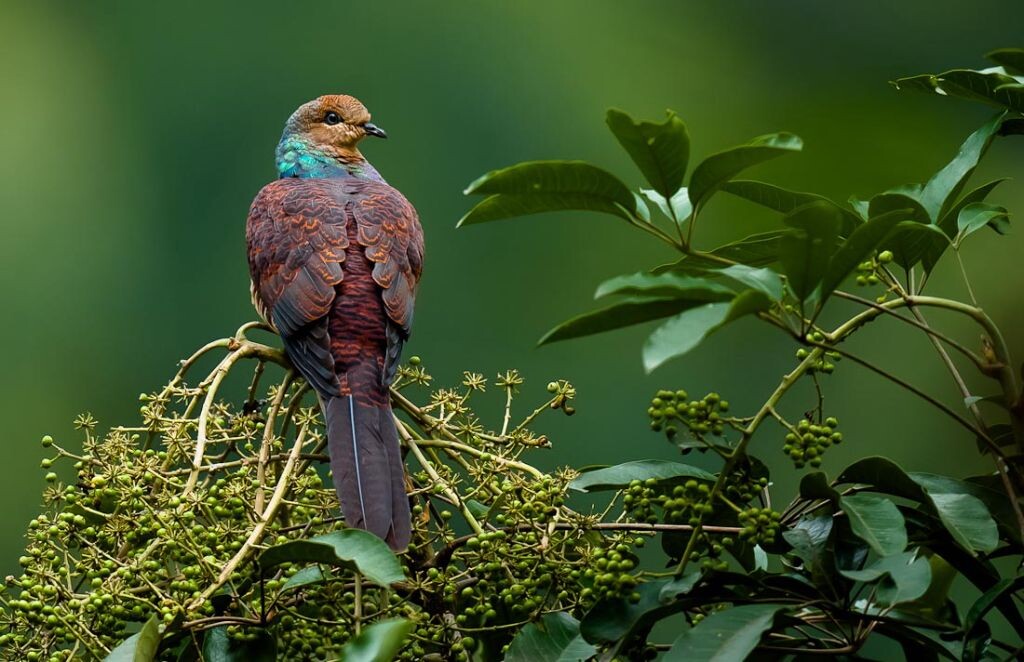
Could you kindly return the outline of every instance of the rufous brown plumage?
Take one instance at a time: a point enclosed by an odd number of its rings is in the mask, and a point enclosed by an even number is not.
[[[326,422],[333,477],[347,525],[371,530],[399,550],[408,546],[411,530],[409,505],[405,490],[404,465],[390,404],[389,387],[411,329],[416,290],[423,264],[423,234],[416,212],[402,194],[384,181],[356,147],[365,135],[386,137],[360,102],[348,95],[327,95],[301,106],[289,119],[277,150],[278,179],[263,187],[251,205],[246,231],[253,300],[262,317],[280,333],[289,361],[317,392]]]

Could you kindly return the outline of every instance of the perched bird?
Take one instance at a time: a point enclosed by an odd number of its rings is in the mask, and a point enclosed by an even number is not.
[[[372,531],[398,551],[408,546],[411,533],[410,507],[405,488],[404,466],[388,392],[412,324],[414,301],[423,261],[423,234],[416,212],[403,195],[388,184],[358,150],[358,143],[366,136],[386,137],[360,101],[348,95],[326,95],[301,106],[289,117],[275,155],[279,179],[263,187],[250,207],[246,231],[253,300],[260,315],[280,333],[289,361],[317,392],[326,423],[331,470],[347,525]]]

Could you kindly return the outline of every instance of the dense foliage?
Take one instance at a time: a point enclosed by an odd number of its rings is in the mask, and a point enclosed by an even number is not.
[[[250,339],[258,324],[199,349],[161,391],[141,395],[141,424],[98,434],[91,416],[78,419],[85,443],[80,453],[45,436],[44,470],[71,461],[78,475],[67,485],[50,471],[44,513],[30,523],[22,575],[6,581],[0,642],[5,659],[311,659],[556,660],[785,658],[805,654],[855,657],[871,639],[896,641],[907,657],[930,659],[1016,659],[1024,649],[1021,579],[1023,407],[1020,377],[999,329],[972,297],[966,302],[924,291],[940,259],[955,260],[968,281],[958,250],[976,230],[1007,231],[1009,212],[986,201],[1001,179],[968,189],[968,180],[993,139],[1023,129],[1024,50],[993,52],[1000,67],[902,79],[896,85],[985,101],[1000,111],[965,140],[952,160],[925,183],[905,185],[847,204],[737,176],[754,165],[801,150],[799,137],[774,133],[707,157],[691,170],[687,127],[672,112],[663,123],[637,122],[621,111],[608,112],[608,126],[648,182],[637,192],[606,171],[581,161],[528,162],[488,173],[466,191],[487,196],[461,219],[463,225],[561,209],[611,214],[679,252],[675,262],[611,279],[596,289],[611,304],[558,325],[541,340],[549,343],[662,319],[642,348],[648,371],[692,350],[719,328],[745,317],[786,333],[794,342],[794,364],[754,411],[737,412],[723,393],[692,393],[676,383],[651,395],[649,427],[681,450],[716,458],[717,472],[674,461],[639,460],[611,467],[543,473],[527,462],[528,454],[551,443],[533,427],[545,410],[573,414],[571,383],[552,381],[537,407],[512,415],[523,378],[512,370],[492,381],[468,372],[456,387],[430,390],[431,378],[415,356],[401,371],[394,392],[414,503],[414,544],[399,559],[372,535],[343,527],[324,471],[323,432],[313,398],[276,348]],[[916,472],[882,457],[865,457],[830,477],[819,469],[832,446],[844,442],[842,423],[825,408],[824,392],[851,361],[927,401],[993,462],[987,476],[951,477]],[[907,325],[933,348],[963,396],[963,407],[951,407],[844,345],[869,322]],[[781,215],[780,228],[705,250],[700,248],[700,214],[721,191],[771,209]],[[757,454],[784,453],[802,476],[797,495],[778,494]],[[927,318],[937,308],[975,323],[983,339],[978,347],[934,328]],[[485,426],[472,409],[489,388],[505,400],[500,422]],[[787,418],[779,404],[799,382],[812,381],[816,397]],[[972,604],[953,604],[947,593],[957,576],[975,588]],[[961,373],[970,369],[992,380],[992,393],[972,393]],[[220,352],[224,356],[197,380],[198,366]],[[826,307],[829,319],[852,309],[838,325],[821,323]]]

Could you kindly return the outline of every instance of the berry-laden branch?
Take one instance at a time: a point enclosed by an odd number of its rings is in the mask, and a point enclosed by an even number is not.
[[[102,658],[128,634],[125,628],[154,614],[163,622],[166,646],[192,646],[215,628],[226,628],[231,639],[253,643],[271,633],[282,656],[328,657],[337,653],[359,626],[395,616],[412,619],[416,629],[400,656],[415,660],[434,653],[467,660],[471,650],[505,646],[519,628],[546,613],[563,610],[580,611],[608,598],[639,599],[635,589],[647,577],[631,550],[653,534],[691,532],[692,525],[639,521],[623,514],[611,521],[567,507],[567,488],[576,471],[542,472],[523,457],[552,443],[532,428],[546,410],[573,413],[574,388],[563,380],[548,383],[546,399],[517,421],[512,413],[524,380],[513,370],[495,380],[505,404],[500,422],[491,430],[473,413],[472,401],[486,395],[489,380],[470,372],[456,388],[431,389],[432,379],[415,357],[400,369],[393,396],[409,464],[415,523],[414,541],[403,561],[407,580],[388,588],[356,580],[350,572],[322,567],[319,580],[291,588],[303,564],[286,564],[265,577],[253,562],[268,547],[344,528],[326,470],[322,425],[307,386],[295,377],[279,349],[249,338],[266,327],[250,323],[229,338],[211,342],[184,361],[165,387],[141,396],[141,423],[97,434],[98,422],[86,414],[75,423],[84,435],[81,453],[45,437],[46,469],[73,462],[75,479],[63,484],[55,470],[48,472],[43,514],[31,521],[21,577],[8,577],[0,602],[3,606],[1,645],[5,657],[24,659]],[[742,527],[706,525],[705,532],[738,536]]]

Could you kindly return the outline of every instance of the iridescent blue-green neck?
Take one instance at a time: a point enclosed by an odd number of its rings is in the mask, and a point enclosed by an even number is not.
[[[331,178],[352,177],[384,181],[376,169],[365,159],[355,162],[345,162],[306,143],[301,137],[285,134],[279,143],[276,152],[276,166],[280,178]]]

